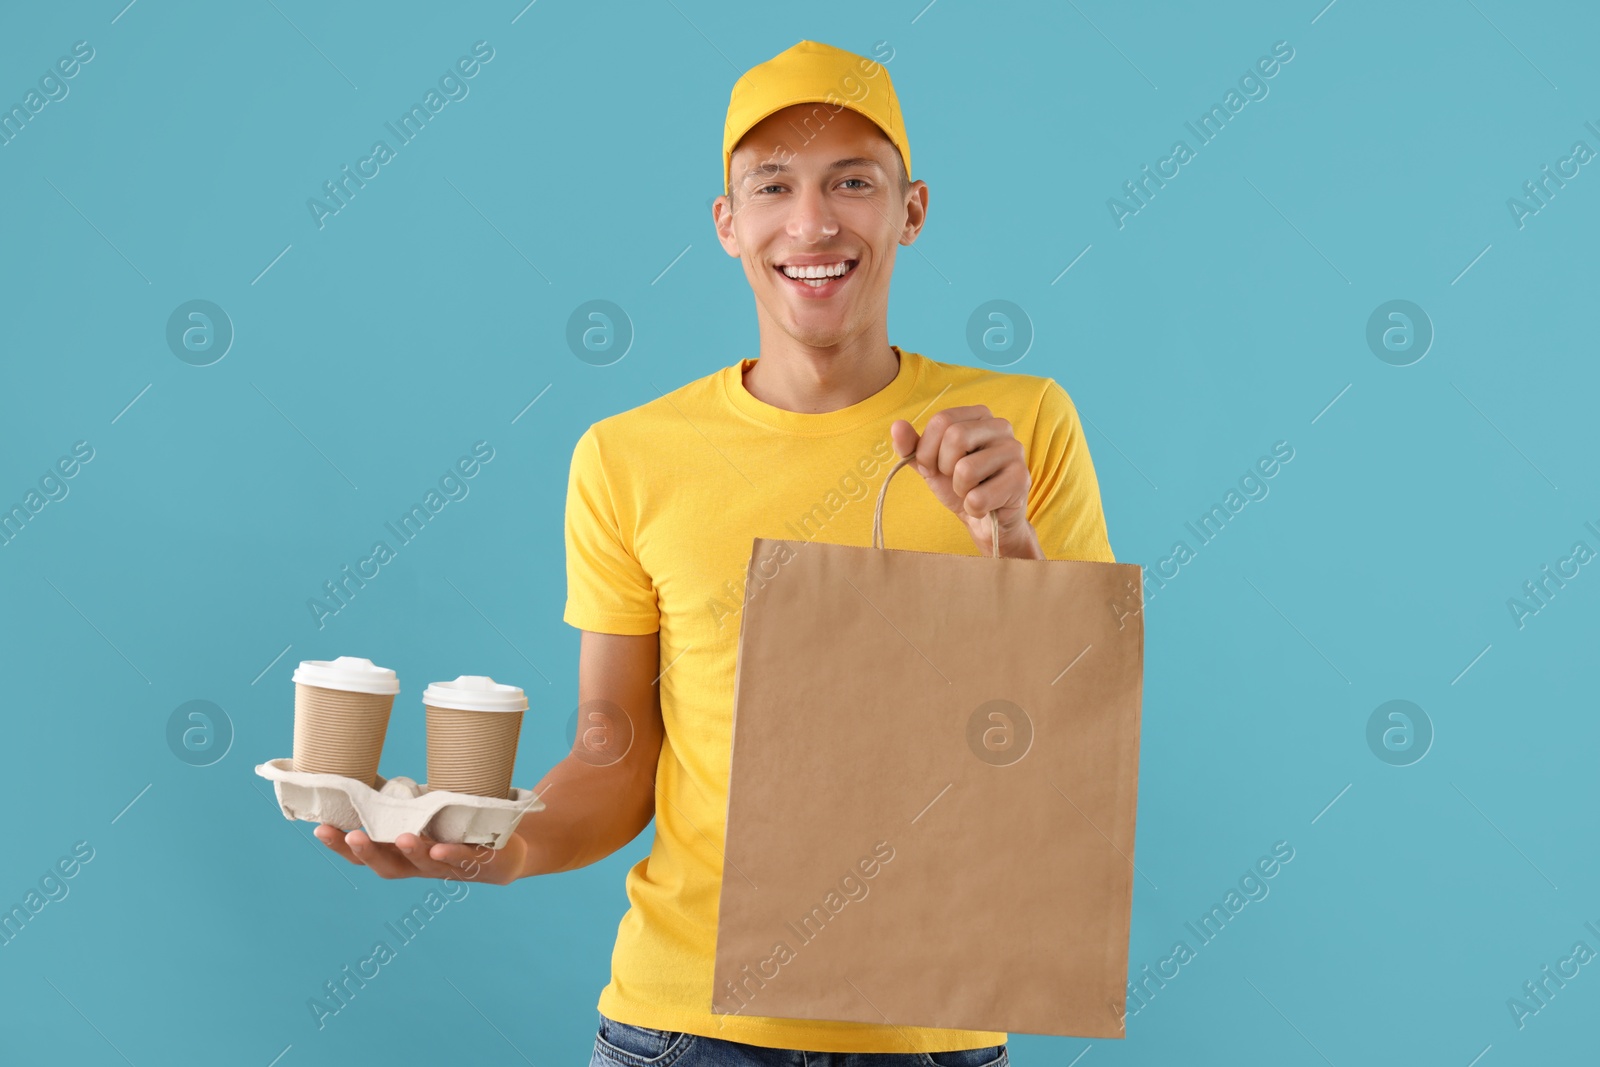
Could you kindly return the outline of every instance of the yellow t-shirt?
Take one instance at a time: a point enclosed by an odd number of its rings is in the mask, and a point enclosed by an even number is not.
[[[938,362],[898,348],[899,373],[885,389],[847,408],[823,413],[797,413],[765,404],[744,388],[742,374],[755,360],[728,366],[652,401],[592,424],[575,443],[566,502],[566,622],[579,629],[616,634],[659,634],[664,738],[658,762],[655,835],[649,856],[632,867],[625,881],[630,907],[620,921],[609,983],[599,995],[598,1010],[619,1022],[771,1047],[824,1052],[934,1052],[1001,1044],[1006,1033],[761,1017],[758,999],[736,1014],[713,1012],[713,970],[722,872],[736,657],[747,570],[755,537],[869,546],[877,491],[896,457],[888,428],[903,417],[919,431],[942,409],[982,403],[1024,443],[1032,481],[1027,514],[1047,558],[1112,561],[1095,472],[1075,407],[1064,389],[1051,378]],[[885,502],[885,547],[973,555],[979,551],[961,520],[938,501],[914,468],[899,472]]]

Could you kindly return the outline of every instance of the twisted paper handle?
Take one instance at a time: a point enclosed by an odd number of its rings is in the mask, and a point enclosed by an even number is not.
[[[882,525],[884,505],[889,482],[899,469],[913,460],[913,455],[901,458],[888,473],[880,490],[876,505],[873,523],[873,548],[885,548]],[[992,509],[988,515],[991,526],[992,558],[999,558],[999,526],[996,512]]]

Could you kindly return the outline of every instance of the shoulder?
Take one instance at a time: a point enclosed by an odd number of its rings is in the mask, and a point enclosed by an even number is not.
[[[936,395],[945,390],[943,406],[982,404],[990,408],[991,413],[1007,419],[1018,431],[1077,422],[1076,409],[1066,389],[1054,377],[945,362],[922,356],[926,369],[926,383]]]
[[[724,367],[682,385],[657,397],[591,423],[580,437],[589,440],[603,451],[660,441],[663,433],[694,426],[710,411],[717,407],[722,396],[723,378],[728,370]]]

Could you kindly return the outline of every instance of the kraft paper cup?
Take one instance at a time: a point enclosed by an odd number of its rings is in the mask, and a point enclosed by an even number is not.
[[[400,689],[395,671],[375,666],[368,658],[340,657],[331,661],[302,661],[294,673],[295,703],[293,766],[296,771],[342,775],[376,788],[377,771],[394,698]]]
[[[442,790],[508,800],[522,717],[528,705],[522,688],[496,683],[487,676],[460,676],[452,682],[433,682],[422,695],[426,713],[427,749],[427,789]]]

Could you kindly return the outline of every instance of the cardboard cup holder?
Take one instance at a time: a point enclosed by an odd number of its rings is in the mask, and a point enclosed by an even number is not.
[[[276,798],[286,819],[333,824],[346,832],[363,827],[374,842],[391,843],[402,833],[421,834],[444,843],[485,844],[497,850],[503,846],[525,813],[544,810],[545,806],[531,790],[512,788],[510,798],[502,799],[429,788],[401,775],[388,780],[378,775],[376,789],[348,776],[294,771],[292,756],[268,761],[255,767],[255,773],[273,782]]]
[[[374,842],[391,843],[402,833],[425,835],[438,842],[503,847],[524,814],[546,807],[531,790],[509,788],[505,798],[428,787],[402,775],[388,780],[375,773],[399,684],[396,672],[360,657],[342,656],[330,661],[303,660],[291,678],[295,684],[295,754],[255,766],[255,773],[271,781],[284,818],[331,824],[346,832],[363,827]],[[442,770],[458,772],[454,779],[441,771],[437,778],[456,786],[497,791],[512,773],[520,724],[528,705],[524,690],[486,677],[462,675],[452,682],[435,682],[424,692],[430,749],[437,745],[450,751]],[[373,771],[372,784],[343,774],[295,770],[297,758],[304,765]],[[489,714],[488,725],[473,721],[479,713]],[[496,773],[479,773],[479,761]],[[436,714],[435,708],[458,709]],[[466,714],[465,724],[453,717]],[[463,754],[475,757],[463,764]]]

